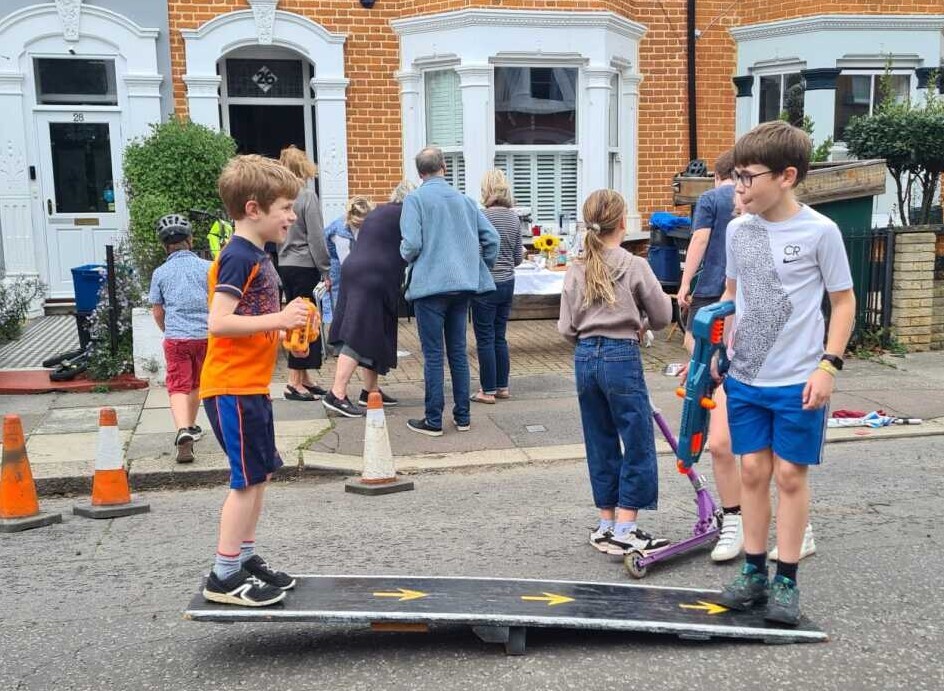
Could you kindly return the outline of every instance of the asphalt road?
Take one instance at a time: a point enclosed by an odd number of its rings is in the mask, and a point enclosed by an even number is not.
[[[831,636],[828,643],[778,646],[741,642],[683,642],[674,637],[567,631],[530,631],[526,657],[506,657],[500,645],[482,643],[465,627],[439,626],[429,633],[377,633],[364,628],[302,624],[208,624],[183,621],[181,614],[212,559],[218,510],[226,488],[150,493],[152,514],[97,523],[68,515],[62,525],[0,538],[0,689],[321,689],[759,689],[942,689],[944,530],[940,516],[944,491],[944,438],[830,445],[825,465],[813,476],[813,520],[819,552],[800,566],[805,612]],[[577,462],[417,477],[417,491],[372,499],[343,493],[341,480],[275,484],[259,536],[260,552],[277,566],[297,573],[459,575],[627,582],[622,565],[592,550],[584,541],[593,516],[585,468]],[[642,525],[651,531],[681,538],[689,528],[693,507],[689,486],[664,461],[661,511],[646,515]],[[716,566],[702,552],[651,569],[644,583],[715,588],[734,574],[736,566]],[[71,512],[70,499],[47,500],[46,508]]]

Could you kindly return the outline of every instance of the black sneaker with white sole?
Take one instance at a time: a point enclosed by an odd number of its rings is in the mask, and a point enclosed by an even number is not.
[[[194,456],[193,447],[195,438],[188,428],[181,428],[177,433],[175,440],[176,453],[175,458],[176,462],[182,464],[194,462]]]
[[[604,544],[606,554],[623,556],[633,551],[646,553],[669,545],[671,541],[661,538],[657,538],[637,528],[629,533],[609,537]]]
[[[322,403],[326,410],[334,412],[345,417],[352,418],[364,417],[366,414],[366,410],[353,404],[348,397],[339,398],[330,391],[322,398]]]
[[[443,431],[441,427],[433,427],[425,419],[412,419],[408,420],[407,426],[413,431],[432,437],[439,437],[443,435]]]
[[[241,565],[243,569],[264,583],[278,588],[282,590],[289,590],[295,587],[296,582],[295,578],[285,573],[271,569],[263,558],[257,554],[252,556]]]
[[[454,425],[457,431],[461,432],[465,432],[470,431],[471,427],[471,423],[469,422],[460,423],[460,422],[454,420]]]
[[[206,600],[211,602],[241,606],[260,607],[271,605],[279,602],[286,597],[286,592],[279,588],[265,583],[244,569],[224,580],[219,579],[212,569],[203,589],[203,595]]]
[[[187,427],[188,431],[191,435],[195,441],[200,441],[203,437],[204,431],[199,425],[195,425],[188,428]]]
[[[388,395],[380,388],[379,392],[381,395],[383,406],[388,407],[398,405],[399,401],[396,399]],[[368,405],[369,392],[365,390],[361,390],[358,400],[358,405],[365,407]]]

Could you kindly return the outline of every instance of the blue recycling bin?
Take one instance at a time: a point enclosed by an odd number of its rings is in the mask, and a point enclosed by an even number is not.
[[[89,264],[71,268],[74,286],[76,313],[91,313],[97,305],[100,287],[106,280],[106,266],[101,264]]]
[[[666,245],[664,246],[650,246],[648,250],[648,261],[660,283],[664,285],[678,285],[681,280],[681,270],[679,249],[674,245]]]

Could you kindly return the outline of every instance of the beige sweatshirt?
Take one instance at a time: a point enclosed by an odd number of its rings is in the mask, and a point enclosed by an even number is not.
[[[621,248],[614,248],[605,250],[604,258],[607,264],[613,268],[616,301],[612,306],[600,301],[584,307],[585,263],[577,261],[567,269],[562,292],[558,330],[569,341],[575,344],[578,339],[600,336],[616,339],[627,339],[638,340],[638,333],[642,328],[662,329],[671,322],[672,312],[671,299],[664,291],[647,261]]]

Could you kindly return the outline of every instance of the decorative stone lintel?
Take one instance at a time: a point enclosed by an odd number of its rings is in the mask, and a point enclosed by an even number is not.
[[[836,82],[841,73],[841,69],[831,68],[815,68],[801,71],[801,75],[805,81],[805,91],[826,90],[836,90]]]
[[[129,97],[160,97],[160,87],[163,81],[163,76],[158,74],[151,75],[147,74],[126,74],[123,78]]]
[[[249,5],[251,6],[256,27],[257,40],[260,45],[268,45],[272,44],[276,9],[279,0],[248,0]]]
[[[351,81],[345,78],[316,78],[310,79],[310,84],[315,94],[315,101],[346,101],[346,89]]]
[[[79,40],[79,32],[81,8],[81,0],[55,0],[56,9],[62,26],[63,36],[66,41],[74,42]]]
[[[748,98],[752,96],[752,90],[754,81],[754,77],[750,75],[733,76],[732,81],[736,89],[736,98]]]
[[[455,69],[460,79],[460,89],[479,87],[490,87],[490,82],[493,66],[485,64],[467,64],[458,66]]]
[[[218,75],[183,75],[183,81],[187,86],[188,90],[187,94],[188,98],[219,98],[218,90],[221,83],[221,77]]]

